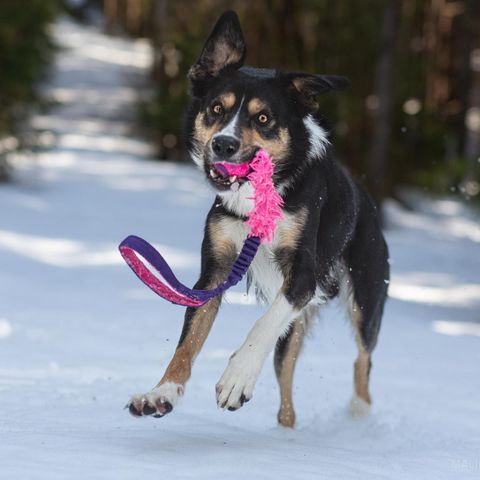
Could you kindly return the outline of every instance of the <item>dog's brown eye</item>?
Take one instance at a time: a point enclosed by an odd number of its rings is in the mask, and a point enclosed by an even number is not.
[[[261,124],[265,125],[269,120],[268,116],[265,114],[263,113],[258,116],[258,122]]]
[[[222,115],[223,113],[223,106],[219,103],[215,103],[212,108],[212,112],[216,115]]]

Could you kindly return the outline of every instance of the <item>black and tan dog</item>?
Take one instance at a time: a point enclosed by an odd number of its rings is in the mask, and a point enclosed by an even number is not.
[[[250,268],[248,284],[254,287],[258,297],[269,304],[269,310],[254,324],[245,341],[231,357],[228,366],[216,386],[217,403],[220,407],[235,411],[251,398],[256,381],[268,354],[275,348],[275,369],[280,388],[281,401],[278,419],[283,426],[294,426],[295,416],[292,401],[292,383],[295,364],[305,335],[321,304],[337,296],[345,302],[351,319],[359,352],[354,367],[354,396],[351,404],[354,414],[365,410],[371,402],[368,386],[372,352],[375,346],[381,322],[389,275],[387,247],[380,229],[376,209],[368,196],[333,158],[328,136],[317,101],[318,95],[348,87],[349,82],[343,77],[284,72],[243,66],[245,51],[244,40],[236,13],[226,12],[219,20],[207,41],[197,62],[190,70],[192,100],[186,120],[187,145],[192,157],[216,191],[217,196],[207,217],[202,252],[201,276],[194,288],[210,289],[225,279],[248,232],[244,223],[247,213],[253,208],[251,183],[234,177],[225,178],[214,169],[214,162],[222,160],[240,163],[250,161],[258,149],[263,148],[269,153],[275,164],[274,183],[284,202],[284,220],[279,221],[272,244],[263,244]],[[130,413],[137,416],[148,415],[160,417],[170,412],[184,392],[194,360],[205,341],[216,316],[221,299],[216,298],[200,308],[187,308],[181,337],[174,355],[158,385],[147,394],[133,397],[129,404]]]

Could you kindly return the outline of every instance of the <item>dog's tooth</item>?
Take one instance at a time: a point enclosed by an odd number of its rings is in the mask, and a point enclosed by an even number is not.
[[[232,183],[233,183],[237,180],[237,176],[235,175],[233,175],[229,177],[229,181]]]
[[[231,191],[235,192],[238,191],[239,187],[239,183],[238,182],[234,182],[233,184],[232,182],[231,188],[230,186]]]
[[[213,178],[217,178],[218,176],[218,174],[212,169],[210,169],[210,174]]]

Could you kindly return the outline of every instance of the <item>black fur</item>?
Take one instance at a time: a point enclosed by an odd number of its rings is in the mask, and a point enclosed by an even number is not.
[[[375,346],[381,321],[389,277],[388,252],[380,227],[377,209],[365,191],[334,158],[332,146],[325,144],[325,151],[311,156],[311,132],[304,121],[309,116],[318,127],[328,132],[328,125],[319,108],[319,95],[335,90],[343,90],[349,86],[349,81],[344,77],[252,68],[244,66],[245,45],[237,16],[228,11],[219,21],[208,39],[199,59],[190,71],[192,101],[185,118],[186,146],[200,158],[207,178],[212,167],[214,154],[208,141],[200,145],[196,136],[195,120],[202,112],[205,129],[216,125],[225,126],[240,112],[238,129],[251,129],[266,142],[280,141],[282,130],[288,132],[289,142],[285,154],[276,159],[274,182],[284,201],[284,211],[294,215],[306,210],[307,220],[300,233],[296,248],[279,246],[274,253],[275,259],[285,278],[285,295],[289,302],[299,309],[306,307],[319,288],[327,300],[339,295],[342,281],[349,280],[354,300],[361,312],[360,339],[367,352],[371,352]],[[195,288],[203,288],[214,277],[228,272],[233,258],[219,256],[207,230],[202,249],[202,274]],[[258,98],[266,105],[265,112],[272,121],[267,125],[261,125],[245,110],[248,99]],[[227,208],[218,195],[207,218],[207,224],[226,216],[243,219],[242,215]],[[222,112],[221,116],[215,116],[211,107],[221,95],[227,92],[235,93],[235,106]],[[251,159],[257,149],[264,147],[261,143],[253,145],[241,145],[238,163]],[[289,334],[278,345],[276,357],[280,359],[288,343]],[[188,309],[181,341],[185,338],[194,309]]]
[[[293,324],[291,324],[288,329],[284,336],[278,339],[275,349],[274,356],[274,366],[277,377],[280,375],[283,366],[283,362],[288,348],[292,338],[293,328]]]
[[[274,178],[275,186],[283,188],[284,210],[294,214],[306,208],[308,213],[308,220],[302,232],[296,249],[279,249],[275,253],[277,262],[287,281],[286,298],[299,309],[309,303],[318,286],[329,299],[338,296],[342,275],[350,275],[354,298],[362,312],[361,338],[367,351],[371,351],[375,346],[386,296],[389,273],[387,247],[380,228],[376,207],[362,188],[334,158],[332,148],[328,146],[324,154],[315,158],[308,158],[311,132],[307,130],[304,120],[308,114],[325,131],[328,127],[319,108],[317,97],[332,90],[342,90],[349,86],[349,81],[343,77],[295,73],[242,67],[246,47],[236,16],[230,12],[222,16],[208,39],[197,63],[191,69],[192,102],[187,113],[185,125],[187,148],[191,151],[199,148],[194,138],[195,130],[194,122],[199,112],[205,112],[206,127],[218,120],[209,116],[209,105],[224,92],[233,92],[238,100],[234,110],[224,113],[223,124],[227,124],[235,113],[240,98],[260,98],[268,107],[268,113],[276,120],[272,127],[262,129],[247,118],[243,119],[242,127],[256,129],[265,140],[277,139],[280,129],[287,129],[291,140],[288,154],[277,162]],[[206,236],[202,253],[202,274],[198,286],[202,286],[211,274],[214,247]],[[219,216],[239,216],[236,212],[228,210],[217,196],[207,219],[207,224]],[[231,56],[236,62],[215,65],[215,47],[218,43],[232,49]],[[207,176],[212,164],[211,153],[206,145],[203,161]],[[251,157],[258,146],[244,146],[244,155]],[[222,61],[229,56],[223,52]],[[193,312],[187,311],[187,319]],[[249,160],[244,156],[239,161]]]
[[[291,396],[292,370],[281,371],[286,366],[293,368],[305,332],[317,310],[315,305],[342,294],[346,298],[357,336],[359,352],[354,371],[355,392],[360,399],[369,404],[368,381],[370,355],[376,344],[386,297],[389,272],[387,247],[380,228],[377,210],[367,194],[335,159],[327,139],[328,125],[320,110],[321,94],[348,88],[349,81],[343,77],[243,67],[246,49],[238,18],[232,11],[221,16],[189,74],[192,100],[185,119],[186,144],[192,156],[218,194],[207,217],[203,243],[201,273],[195,289],[211,289],[226,278],[247,234],[244,222],[251,206],[248,199],[251,194],[247,180],[219,175],[215,168],[215,161],[248,162],[261,147],[268,152],[275,166],[273,181],[284,202],[285,221],[278,224],[279,233],[270,246],[262,245],[249,274],[249,284],[253,283],[259,298],[275,302],[275,307],[259,320],[259,328],[247,350],[243,346],[232,355],[228,367],[216,387],[218,406],[234,411],[249,400],[264,357],[275,346],[275,368],[281,387],[282,400],[278,418],[282,425],[293,426],[295,419]],[[161,417],[170,412],[190,376],[193,362],[208,335],[222,299],[216,298],[199,308],[187,308],[184,325],[178,347],[163,377],[151,395],[133,398],[128,407],[133,415]]]

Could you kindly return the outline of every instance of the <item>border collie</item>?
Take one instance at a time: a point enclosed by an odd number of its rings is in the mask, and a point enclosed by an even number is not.
[[[366,413],[371,402],[368,386],[372,352],[376,344],[386,298],[389,272],[387,247],[380,228],[377,210],[368,195],[334,159],[327,129],[317,101],[320,95],[349,87],[349,81],[343,77],[244,67],[245,43],[237,15],[228,11],[221,16],[207,40],[199,58],[189,71],[192,100],[185,121],[187,146],[191,156],[216,191],[216,197],[207,218],[202,249],[201,273],[195,289],[211,289],[225,279],[248,233],[244,223],[247,213],[253,208],[251,183],[235,177],[225,177],[215,170],[214,163],[227,160],[234,163],[249,162],[260,147],[268,152],[275,166],[273,181],[276,189],[283,199],[283,220],[278,221],[273,242],[262,244],[248,272],[248,286],[254,288],[258,298],[269,305],[268,310],[254,325],[244,342],[231,357],[227,367],[216,386],[217,406],[234,411],[251,399],[255,384],[267,356],[274,350],[274,363],[281,396],[278,420],[281,425],[292,427],[296,421],[292,400],[292,385],[294,369],[304,338],[321,305],[338,295],[344,301],[352,324],[358,348],[358,356],[354,365],[354,393],[351,404],[352,414]],[[221,298],[215,298],[200,308],[187,308],[183,329],[176,351],[161,380],[149,393],[133,397],[127,406],[133,415],[161,417],[171,412],[184,392],[195,359],[206,339],[219,309]]]

